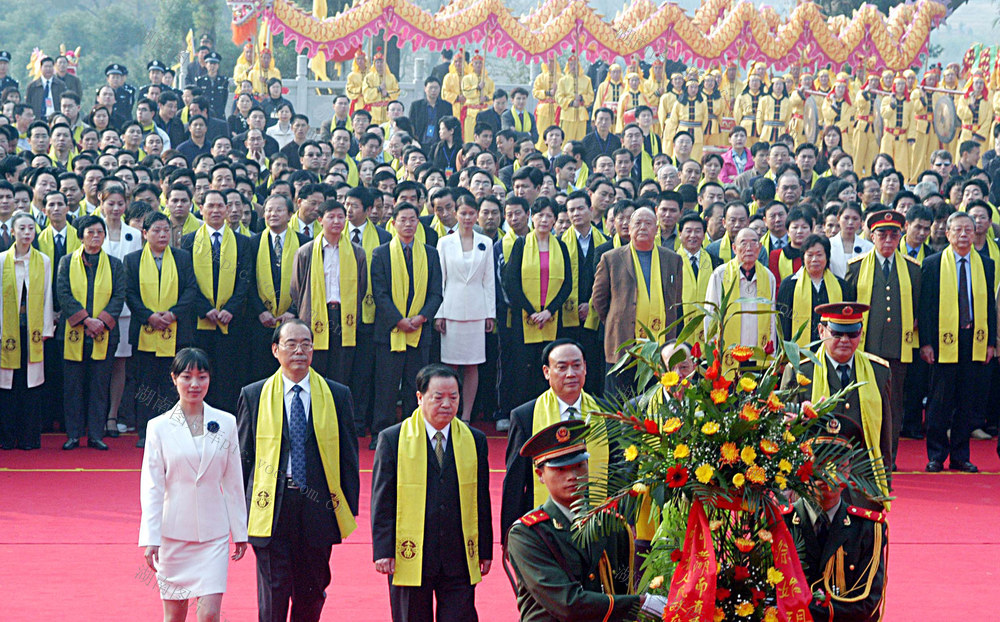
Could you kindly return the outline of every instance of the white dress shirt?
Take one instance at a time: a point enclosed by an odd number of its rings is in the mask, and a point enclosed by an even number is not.
[[[589,257],[591,244],[593,236],[593,228],[591,225],[586,235],[580,234],[578,230],[574,229],[576,236],[576,238],[584,255]]]
[[[348,238],[353,244],[354,238],[354,234],[356,230],[358,234],[359,243],[363,242],[364,236],[365,231],[368,224],[368,220],[366,219],[360,226],[356,226],[352,224],[348,224]]]
[[[443,444],[443,450],[447,450],[450,433],[450,425],[446,425],[443,429],[439,430],[433,426],[430,422],[424,419],[427,435],[432,447],[436,447],[436,443],[434,437],[436,433],[441,432],[444,437]]]
[[[340,303],[339,273],[340,268],[339,249],[339,241],[337,246],[332,246],[326,238],[322,236],[324,273],[325,279],[327,303]]]
[[[762,270],[768,280],[766,284],[758,284],[755,269],[752,273],[752,278],[748,280],[741,267],[738,271],[738,279],[739,290],[738,295],[734,294],[732,299],[758,297],[770,300],[773,308],[776,286],[775,279],[770,270]],[[740,344],[760,347],[758,340],[758,321],[770,321],[770,340],[774,339],[776,333],[774,315],[767,316],[748,313],[739,314],[740,330]],[[708,301],[717,304],[721,303],[725,272],[728,268],[728,262],[721,265],[714,270],[710,278],[706,295]],[[748,311],[756,310],[757,304],[740,304],[741,310]],[[709,322],[706,318],[706,329]]]
[[[576,416],[582,419],[584,415],[582,411],[582,393],[573,404],[568,404],[563,401],[557,395],[557,403],[559,407],[560,417],[561,421],[567,421],[569,418],[567,411],[570,407],[576,408]]]

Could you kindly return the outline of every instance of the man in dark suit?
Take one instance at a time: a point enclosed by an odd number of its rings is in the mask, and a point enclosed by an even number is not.
[[[683,282],[682,261],[678,254],[655,243],[657,231],[656,217],[651,209],[643,207],[633,213],[629,222],[630,243],[605,253],[600,259],[595,273],[592,300],[596,312],[605,325],[604,352],[608,371],[616,364],[621,355],[618,350],[622,344],[635,338],[639,322],[658,335],[673,323],[677,316],[676,304],[681,302]],[[609,397],[615,392],[630,394],[643,389],[634,385],[634,369],[606,376],[605,395]],[[648,316],[644,318],[637,316],[639,299],[647,299]],[[662,314],[653,301],[660,296],[663,302]],[[676,331],[670,330],[663,338],[671,339]],[[640,265],[643,274],[636,274],[635,263]],[[654,282],[655,272],[659,272],[659,283]],[[655,293],[654,287],[660,289],[659,295]]]
[[[441,80],[433,75],[425,79],[424,86],[425,98],[416,101],[409,107],[409,115],[414,133],[414,138],[429,151],[439,140],[438,130],[439,121],[446,116],[451,116],[453,112],[452,105],[440,98],[441,88]]]
[[[594,125],[594,131],[583,138],[583,146],[585,151],[584,160],[593,169],[594,160],[600,155],[607,155],[613,157],[613,153],[622,146],[620,137],[612,133],[612,127],[614,120],[614,112],[607,108],[600,108],[595,112]]]
[[[27,86],[25,101],[34,111],[37,118],[44,120],[52,113],[60,111],[60,97],[66,89],[65,82],[54,75],[54,60],[50,57],[44,57],[40,63],[41,75]]]
[[[501,129],[512,129],[531,138],[533,143],[538,142],[538,131],[536,119],[533,113],[527,110],[526,106],[529,94],[527,90],[522,87],[517,87],[511,91],[512,105],[511,109],[503,112],[500,119],[501,123]]]
[[[176,393],[170,378],[169,371],[175,352],[194,343],[194,309],[204,304],[205,300],[198,287],[195,277],[190,252],[176,248],[170,248],[171,231],[169,218],[158,210],[147,215],[143,221],[143,234],[146,244],[143,250],[133,252],[125,256],[123,261],[126,275],[126,300],[132,316],[129,328],[129,341],[134,349],[136,376],[136,427],[138,435],[137,447],[144,448],[146,425],[151,418],[172,407],[176,400]],[[145,253],[153,262],[162,279],[163,266],[172,261],[177,277],[176,301],[169,307],[150,297],[151,288],[141,288],[141,265]]]
[[[448,73],[454,53],[452,50],[445,49],[441,51],[441,57],[440,55],[441,62],[433,68],[430,75],[436,78],[440,84]]]
[[[373,553],[376,571],[390,576],[390,599],[393,622],[433,622],[433,605],[436,600],[437,620],[476,621],[475,586],[490,570],[492,559],[492,521],[490,504],[488,450],[485,434],[456,419],[461,395],[461,379],[452,368],[438,364],[422,368],[416,378],[419,409],[403,422],[381,431],[374,461],[371,510]],[[412,484],[423,485],[425,499],[412,498]],[[475,514],[463,522],[463,515],[473,507]],[[466,482],[475,482],[471,488],[460,485]],[[402,488],[409,496],[398,494]]]
[[[189,119],[199,116],[205,116],[207,130],[205,136],[205,142],[211,145],[217,137],[230,137],[228,124],[223,120],[211,116],[212,104],[208,97],[202,96],[198,96],[193,99],[189,106]]]
[[[271,377],[244,387],[240,392],[237,413],[245,489],[249,509],[249,539],[257,560],[259,622],[286,622],[291,608],[291,619],[303,622],[319,621],[331,578],[330,559],[333,544],[338,544],[356,528],[360,485],[357,444],[353,422],[352,398],[348,388],[311,372],[312,332],[303,321],[294,318],[282,324],[273,334],[272,351],[281,369]],[[270,435],[270,443],[260,442]]]
[[[278,365],[270,349],[270,337],[277,325],[297,316],[297,307],[294,299],[290,297],[290,286],[296,250],[310,241],[309,237],[289,230],[288,223],[294,208],[292,200],[285,195],[273,194],[264,203],[264,221],[268,228],[250,238],[250,260],[253,266],[248,275],[251,281],[247,296],[249,329],[247,334],[253,378],[265,378],[277,371]],[[260,246],[263,242],[269,245],[268,266],[260,265]],[[271,276],[271,289],[259,280],[268,270]]]
[[[490,127],[493,136],[502,129],[503,130],[501,116],[506,113],[507,93],[504,89],[495,89],[494,96],[490,108],[479,113],[476,118],[476,126],[483,125]],[[494,150],[493,141],[491,137],[489,148],[490,152]]]
[[[871,306],[866,319],[866,329],[862,337],[862,350],[888,360],[891,372],[892,456],[896,455],[904,414],[904,383],[917,341],[915,333],[921,285],[921,268],[918,261],[902,253],[899,249],[905,217],[897,211],[882,211],[870,215],[866,223],[875,246],[870,252],[850,260],[846,279],[857,291],[857,301]],[[904,314],[903,304],[904,300],[909,304]]]
[[[949,469],[976,473],[978,469],[969,459],[969,441],[972,428],[986,404],[990,374],[989,364],[995,354],[996,332],[996,307],[993,289],[995,267],[993,261],[974,251],[975,222],[964,212],[955,212],[947,219],[947,238],[950,244],[941,252],[925,259],[922,270],[918,323],[921,358],[931,366],[926,441],[929,461],[926,468],[927,472],[941,472],[945,458],[950,458]],[[955,270],[957,274],[946,274],[945,270]],[[948,298],[941,293],[945,286]]]
[[[250,281],[249,274],[254,264],[250,254],[250,243],[248,238],[227,228],[225,224],[226,206],[224,195],[216,190],[208,190],[203,197],[201,211],[204,223],[198,230],[184,235],[181,240],[181,248],[191,253],[195,263],[211,258],[211,272],[194,270],[202,296],[201,306],[192,309],[199,323],[195,335],[195,345],[206,351],[217,369],[223,369],[227,362],[240,360],[244,353],[246,328],[246,303]],[[235,365],[225,374],[217,374],[209,389],[207,400],[217,407],[228,412],[234,412],[237,397],[246,372],[246,366]],[[225,258],[231,243],[235,248],[235,263]],[[208,248],[210,254],[200,254],[198,250]],[[222,300],[228,289],[229,299]]]
[[[402,382],[403,415],[416,409],[416,392],[415,379],[417,372],[429,362],[431,322],[442,301],[442,274],[436,249],[428,244],[421,245],[414,238],[419,223],[417,207],[413,203],[403,202],[396,205],[393,218],[396,234],[393,240],[376,248],[372,254],[371,278],[376,310],[374,330],[375,362],[378,373],[375,379],[375,401],[372,428],[373,437],[395,423],[395,406]],[[404,271],[409,283],[398,283],[393,275],[395,262],[397,273]],[[372,440],[370,448],[375,449],[376,441]],[[399,263],[400,254],[405,261]]]

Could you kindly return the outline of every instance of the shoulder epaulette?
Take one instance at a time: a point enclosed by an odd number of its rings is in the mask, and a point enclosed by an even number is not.
[[[864,259],[864,258],[867,253],[859,255],[857,255],[851,258],[848,262],[849,264],[853,264],[860,261]]]
[[[889,368],[889,362],[885,359],[876,355],[870,353],[864,352],[865,356],[871,361],[879,364],[885,367]]]
[[[881,523],[885,523],[885,517],[884,512],[866,509],[854,506],[849,506],[847,511],[850,515],[870,520],[874,522]]]
[[[520,522],[526,526],[530,526],[549,519],[549,515],[543,510],[539,509],[528,513],[520,518]]]
[[[907,254],[903,253],[902,256],[905,259],[919,267],[920,265],[921,267],[921,262],[915,258]]]

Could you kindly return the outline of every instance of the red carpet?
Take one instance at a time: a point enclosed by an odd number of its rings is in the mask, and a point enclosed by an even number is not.
[[[158,620],[163,616],[155,582],[149,579],[137,541],[139,513],[138,488],[141,451],[134,448],[134,435],[111,440],[109,453],[83,449],[65,453],[59,449],[65,437],[47,435],[39,452],[0,452],[0,592],[4,599],[3,621],[12,622],[47,620]],[[1000,506],[1000,466],[993,441],[973,441],[972,460],[986,473],[975,475],[945,473],[933,475],[920,472],[926,461],[923,442],[902,441],[890,533],[890,569],[885,621],[892,622],[931,621],[944,622],[994,619],[996,583],[1000,573],[1000,539],[996,527],[996,508]],[[333,578],[323,619],[356,622],[384,622],[389,620],[386,580],[372,569],[368,513],[372,452],[361,449],[362,493],[359,529],[346,544],[335,547],[332,560]],[[250,622],[256,619],[256,590],[253,552],[240,562],[230,564],[229,589],[223,601],[223,622]],[[502,569],[497,565],[477,590],[477,607],[484,622],[509,622],[517,619],[515,601]],[[505,440],[498,436],[490,439],[494,517],[498,516]]]

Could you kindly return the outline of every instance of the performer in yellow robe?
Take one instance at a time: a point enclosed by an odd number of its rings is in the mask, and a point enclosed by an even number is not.
[[[464,142],[472,142],[474,138],[474,132],[476,119],[479,113],[491,108],[495,87],[494,82],[489,76],[484,63],[484,58],[477,49],[472,59],[472,71],[463,78],[462,83],[463,93],[466,98],[466,107],[463,125]]]
[[[742,91],[743,85],[739,78],[739,72],[736,62],[731,60],[727,63],[725,72],[718,89],[723,98],[726,100],[727,105],[731,111],[735,109],[735,103],[737,98]]]
[[[684,94],[685,79],[683,73],[675,72],[670,76],[670,88],[660,98],[658,106],[657,116],[660,121],[660,126],[663,133],[663,138],[662,145],[663,151],[671,157],[673,157],[673,151],[672,136],[668,136],[666,131],[674,105]]]
[[[265,46],[262,49],[258,57],[257,62],[251,71],[251,79],[253,86],[254,93],[262,96],[266,96],[268,92],[267,82],[272,78],[281,79],[281,73],[275,66],[271,50]]]
[[[841,144],[849,154],[853,148],[851,138],[855,124],[855,116],[849,86],[850,77],[845,73],[839,73],[832,89],[828,95],[823,99],[821,113],[823,127],[834,126],[839,127],[841,134]]]
[[[790,98],[786,96],[785,91],[786,83],[781,79],[775,79],[772,84],[771,93],[765,96],[761,101],[757,111],[756,123],[759,139],[773,144],[782,134],[786,133],[791,107]]]
[[[688,76],[685,85],[685,93],[674,105],[668,124],[664,131],[664,136],[670,138],[671,146],[673,136],[679,131],[685,131],[693,135],[693,146],[690,158],[700,162],[704,143],[704,129],[707,119],[707,106],[700,92],[700,86],[697,79]]]
[[[760,102],[764,96],[763,83],[757,74],[751,74],[748,78],[748,82],[746,87],[737,99],[734,115],[736,122],[745,128],[747,132],[747,149],[759,142],[760,136],[756,125],[757,113]]]
[[[813,86],[814,90],[818,91],[824,94],[824,96],[832,90],[833,86],[831,72],[827,69],[822,69],[817,72]]]
[[[464,48],[459,48],[454,55],[448,73],[445,77],[442,84],[441,97],[446,101],[452,105],[453,111],[452,116],[460,119],[462,115],[462,110],[466,103],[466,99],[463,93],[462,82],[464,76],[468,74],[471,69],[465,61],[465,53]]]
[[[583,140],[586,135],[586,128],[588,116],[588,108],[594,101],[594,92],[590,79],[579,65],[579,57],[575,52],[567,59],[566,68],[558,83],[556,98],[561,109],[559,124],[564,133],[564,145],[573,140]]]
[[[369,73],[370,67],[365,52],[359,48],[354,57],[352,64],[352,70],[347,77],[347,83],[345,87],[345,93],[350,101],[349,115],[352,115],[355,110],[365,109],[366,104],[363,93],[364,83],[365,76]]]
[[[642,77],[641,73],[630,72],[627,76],[627,87],[620,98],[616,116],[616,133],[621,134],[624,126],[631,122],[635,122],[635,108],[643,105],[653,107],[652,101],[650,99],[642,89]]]
[[[993,119],[993,108],[982,72],[978,68],[970,71],[970,83],[964,96],[960,97],[956,103],[956,112],[962,124],[958,140],[959,148],[964,141],[973,140],[983,145],[986,150],[987,137],[990,132]],[[953,153],[954,159],[958,161],[958,153]]]
[[[854,99],[855,126],[852,135],[854,170],[860,176],[866,176],[871,175],[870,167],[876,156],[879,148],[876,130],[876,115],[881,114],[878,105],[878,96],[875,91],[879,85],[880,79],[878,75],[872,73]]]
[[[935,102],[945,94],[925,90],[925,87],[937,88],[940,70],[936,67],[931,67],[925,74],[918,87],[911,94],[910,99],[913,104],[915,142],[911,154],[910,166],[911,178],[906,181],[910,184],[915,184],[917,176],[923,171],[931,168],[931,154],[938,148],[939,142],[933,127]]]
[[[962,90],[961,85],[959,84],[957,68],[950,64],[942,71],[942,87],[949,90]],[[951,154],[957,154],[959,142],[959,131],[956,131],[953,139],[948,144],[941,144],[940,148],[948,150]],[[961,96],[945,93],[940,94],[952,100],[952,102],[957,112],[958,102]]]
[[[659,113],[659,104],[663,95],[668,92],[671,86],[671,82],[664,70],[664,62],[662,58],[656,57],[652,63],[649,77],[644,82],[642,87],[648,97],[653,103],[652,108],[654,116],[654,130],[657,135],[661,134],[663,125]]]
[[[252,71],[255,65],[255,61],[256,55],[253,43],[248,41],[243,47],[243,52],[237,60],[233,72],[233,79],[237,87],[244,81],[249,81],[253,82],[252,75]]]
[[[548,148],[544,141],[543,133],[550,125],[559,125],[559,106],[556,96],[561,73],[558,61],[554,55],[548,62],[541,65],[541,73],[534,79],[532,94],[538,102],[534,112],[539,132],[539,137],[536,147],[539,151],[546,152]]]
[[[900,74],[895,78],[891,95],[883,97],[880,110],[883,121],[883,134],[880,147],[880,152],[891,156],[895,164],[895,169],[901,173],[904,179],[910,179],[910,153],[914,140],[913,105],[909,99],[909,94],[906,90],[906,79]]]
[[[722,130],[721,118],[731,118],[731,112],[725,99],[717,89],[719,74],[713,70],[705,74],[702,81],[702,95],[705,101],[706,109],[706,122],[704,132],[705,137],[704,142],[705,146],[728,147],[729,143],[729,130]]]
[[[613,113],[617,113],[620,98],[626,88],[622,76],[622,66],[615,62],[610,65],[606,79],[597,87],[593,109],[595,113],[597,109],[604,107],[610,109]]]
[[[793,137],[796,146],[807,142],[805,131],[805,105],[811,96],[810,92],[813,88],[813,74],[807,70],[799,75],[797,88],[789,94],[789,119],[787,129],[788,133]]]
[[[364,98],[366,108],[372,115],[371,123],[375,125],[382,124],[388,120],[387,107],[390,102],[398,99],[400,95],[400,88],[397,80],[386,65],[382,48],[376,50],[373,60],[373,67],[364,78],[362,94]]]

